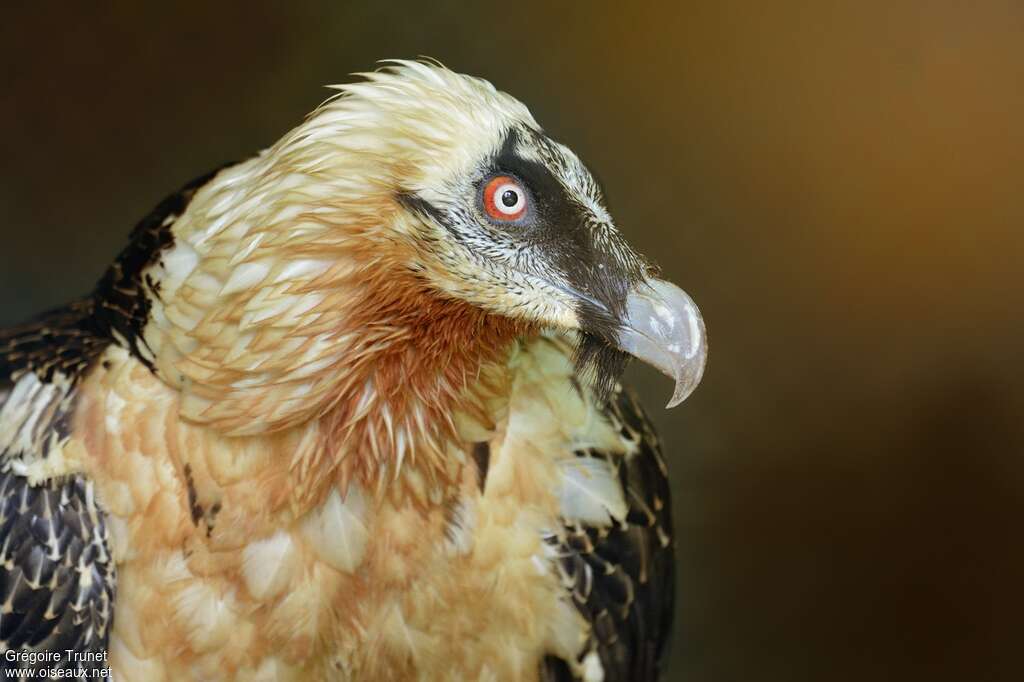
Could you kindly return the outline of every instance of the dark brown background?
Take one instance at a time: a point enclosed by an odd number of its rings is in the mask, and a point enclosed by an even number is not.
[[[691,2],[627,10],[626,4],[401,2],[367,4],[177,7],[166,14],[125,2],[90,11],[46,3],[31,11],[7,4],[0,36],[0,323],[9,323],[87,290],[137,220],[164,194],[198,173],[269,144],[327,95],[321,87],[386,57],[432,55],[456,69],[481,75],[527,102],[543,125],[581,153],[602,178],[623,231],[702,305],[713,350],[704,384],[691,400],[670,413],[659,409],[671,387],[646,369],[632,370],[667,441],[674,483],[681,599],[673,645],[672,680],[1022,680],[1024,465],[1021,286],[1024,138],[1024,6],[1019,2]]]

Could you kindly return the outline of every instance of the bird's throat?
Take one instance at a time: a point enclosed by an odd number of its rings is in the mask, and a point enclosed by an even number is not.
[[[311,473],[311,478],[299,482],[299,490],[316,486],[314,481],[339,480],[343,486],[356,479],[367,489],[383,492],[398,480],[402,492],[427,503],[457,477],[463,463],[455,454],[466,450],[464,426],[471,423],[475,429],[494,429],[493,406],[507,391],[507,356],[514,339],[532,331],[527,325],[485,312],[461,301],[444,299],[410,279],[385,289],[375,289],[363,305],[350,307],[364,314],[350,316],[345,336],[352,339],[341,369],[348,377],[320,419],[321,447],[302,454],[292,469]]]

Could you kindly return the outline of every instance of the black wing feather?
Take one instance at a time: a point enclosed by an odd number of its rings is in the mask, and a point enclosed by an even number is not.
[[[103,514],[95,505],[90,482],[79,476],[51,479],[33,486],[15,465],[49,456],[51,447],[67,438],[76,385],[108,343],[93,332],[90,314],[92,302],[85,300],[46,314],[19,329],[0,331],[0,412],[8,428],[0,442],[0,671],[21,668],[39,671],[58,669],[77,670],[81,664],[67,656],[66,650],[98,654],[106,650],[112,619],[116,574],[107,544],[107,531]],[[8,658],[7,651],[48,652],[59,657],[35,662]],[[19,392],[16,384],[30,388]],[[61,679],[74,679],[81,676],[69,675]]]
[[[674,559],[669,482],[658,439],[633,393],[617,386],[607,406],[607,418],[620,427],[622,435],[638,444],[635,453],[625,458],[590,450],[577,455],[604,458],[617,470],[629,511],[625,521],[603,529],[570,522],[548,541],[557,547],[563,574],[576,610],[591,626],[590,640],[583,650],[577,665],[592,651],[598,655],[606,682],[647,682],[659,679],[664,649],[671,627],[674,603]],[[569,682],[578,679],[569,663],[549,655],[542,665],[542,679],[551,682]]]
[[[15,668],[42,670],[73,669],[81,674],[59,675],[60,679],[86,679],[104,663],[80,663],[65,655],[67,649],[83,654],[106,652],[113,619],[117,572],[109,550],[105,514],[95,503],[91,482],[79,475],[53,478],[33,486],[17,465],[48,457],[52,447],[68,438],[77,385],[109,345],[121,343],[139,360],[151,367],[141,333],[150,315],[150,297],[160,295],[157,284],[144,279],[144,272],[173,241],[171,225],[184,211],[195,192],[218,171],[193,181],[162,202],[134,228],[129,245],[118,257],[90,297],[45,314],[20,327],[0,331],[0,423],[6,430],[0,433],[0,671]],[[6,655],[10,651],[59,653],[60,658],[33,662]]]
[[[25,478],[8,470],[0,474],[0,598],[4,607],[0,612],[0,650],[16,650],[60,652],[60,661],[45,662],[38,668],[77,667],[64,653],[68,648],[78,652],[102,652],[106,650],[112,612],[116,579],[114,564],[107,549],[107,532],[103,517],[94,505],[88,483],[77,476],[32,487]],[[0,655],[0,668],[20,666]]]

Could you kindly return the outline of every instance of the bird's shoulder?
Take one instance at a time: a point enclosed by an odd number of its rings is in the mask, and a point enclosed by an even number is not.
[[[112,345],[123,345],[145,364],[141,331],[149,316],[144,271],[169,243],[170,225],[183,212],[195,191],[213,176],[208,173],[164,199],[134,227],[130,241],[90,296],[42,314],[24,324],[0,330],[0,604],[0,651],[58,652],[60,659],[33,660],[0,656],[0,667],[76,669],[81,665],[65,656],[66,650],[99,654],[106,650],[112,621],[116,573],[109,549],[106,515],[97,505],[92,482],[66,454],[65,447],[73,438],[73,419],[82,383]]]
[[[0,332],[0,557],[0,651],[46,652],[59,658],[36,661],[3,655],[0,668],[78,668],[64,650],[100,654],[105,649],[112,616],[115,570],[108,551],[105,519],[95,502],[92,485],[82,474],[66,471],[62,451],[71,435],[71,423],[78,385],[109,341],[97,334],[91,324],[91,301],[80,301],[47,313],[24,325]]]
[[[617,383],[607,401],[597,402],[573,371],[572,345],[563,339],[542,337],[524,346],[513,362],[517,371],[510,403],[509,430],[504,439],[506,449],[519,438],[529,441],[529,449],[520,444],[511,455],[522,461],[526,451],[538,449],[555,463],[558,519],[543,536],[567,600],[585,623],[585,643],[572,657],[552,653],[542,664],[542,680],[596,679],[598,670],[605,681],[658,679],[672,619],[674,600],[674,557],[668,472],[656,432],[631,389]]]
[[[59,453],[61,445],[70,435],[70,423],[78,387],[103,350],[112,343],[96,331],[93,324],[93,301],[84,299],[43,314],[22,325],[0,330],[0,463],[4,471],[20,469]]]

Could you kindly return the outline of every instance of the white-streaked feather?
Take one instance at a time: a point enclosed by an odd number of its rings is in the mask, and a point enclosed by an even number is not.
[[[333,490],[320,507],[307,515],[301,525],[301,534],[309,549],[325,562],[342,572],[353,572],[362,560],[369,535],[367,525],[368,504],[363,492],[358,486],[352,485],[343,500],[337,489]]]
[[[230,277],[221,290],[220,295],[225,296],[254,287],[265,280],[271,269],[271,263],[264,261],[255,261],[239,264],[232,272]]]
[[[614,521],[623,521],[627,513],[627,508],[620,482],[608,462],[603,459],[587,457],[576,457],[560,461],[562,487],[559,499],[562,516],[567,519],[593,525],[606,526]]]
[[[290,533],[281,530],[267,538],[249,543],[242,551],[242,576],[249,592],[258,599],[265,599],[279,594],[291,580],[294,567],[294,560],[297,549]]]

